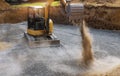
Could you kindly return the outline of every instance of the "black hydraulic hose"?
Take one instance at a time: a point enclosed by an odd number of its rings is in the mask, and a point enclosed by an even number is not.
[[[49,25],[50,13],[50,5],[48,5],[48,16],[46,26],[46,31],[48,35],[49,33]]]

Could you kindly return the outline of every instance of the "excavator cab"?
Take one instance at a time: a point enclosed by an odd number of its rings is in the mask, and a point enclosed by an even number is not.
[[[27,19],[28,23],[28,30],[27,31],[29,35],[36,36],[44,35],[45,33],[45,28],[46,30],[45,24],[45,20],[44,15],[45,15],[44,11],[44,7],[28,7],[28,19],[27,17],[28,21]]]

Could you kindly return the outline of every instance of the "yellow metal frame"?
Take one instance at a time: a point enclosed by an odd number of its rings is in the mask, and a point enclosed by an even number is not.
[[[27,29],[27,33],[31,35],[36,36],[44,35],[45,34],[45,30],[37,30]]]

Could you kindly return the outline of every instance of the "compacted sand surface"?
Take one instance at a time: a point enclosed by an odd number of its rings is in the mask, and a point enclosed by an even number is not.
[[[84,65],[81,61],[81,55],[82,51],[81,44],[81,35],[79,32],[79,27],[77,26],[65,25],[61,25],[55,24],[54,32],[55,34],[61,42],[61,46],[59,47],[34,48],[30,48],[27,44],[27,42],[24,37],[24,32],[26,29],[27,22],[23,22],[22,23],[14,24],[0,24],[0,46],[3,45],[1,46],[8,49],[2,49],[0,47],[0,76],[118,76],[120,75],[119,71],[120,59],[120,31],[101,30],[90,28],[90,33],[92,36],[93,43],[93,47],[94,55],[95,59],[92,65],[90,66],[89,67]]]

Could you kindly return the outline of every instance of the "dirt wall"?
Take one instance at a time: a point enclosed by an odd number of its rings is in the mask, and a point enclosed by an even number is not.
[[[92,2],[97,3],[115,3],[116,1],[120,1],[118,0],[79,0],[83,2],[87,2],[94,3]]]
[[[88,25],[96,28],[107,29],[120,30],[120,7],[113,7],[107,6],[101,5],[103,6],[96,6],[98,7],[94,6],[86,6],[85,11],[85,17],[87,21]]]
[[[28,9],[24,8],[25,9],[19,8],[19,9],[13,8],[15,9],[3,10],[0,12],[0,16],[1,20],[0,18],[0,23],[16,23],[21,22],[26,20],[27,12],[26,10]]]
[[[0,10],[5,10],[10,8],[10,5],[4,1],[2,0],[0,0]]]
[[[85,4],[85,18],[88,24],[88,26],[101,29],[120,30],[120,6],[114,6],[116,7],[111,6],[107,6],[104,4],[97,4],[95,5]],[[2,6],[0,8],[0,23],[15,23],[19,22],[26,21],[27,17],[27,8],[23,7],[25,8],[11,8],[11,6],[5,2],[4,1],[0,1],[0,3]],[[68,19],[68,18],[61,7],[62,6],[57,7],[59,6],[55,7],[51,7],[50,10],[50,17],[53,21],[54,23],[65,24],[71,24]]]
[[[3,0],[0,0],[0,23],[15,23],[20,22],[25,20],[26,14],[26,8],[22,9],[23,8],[13,8],[7,3]]]

